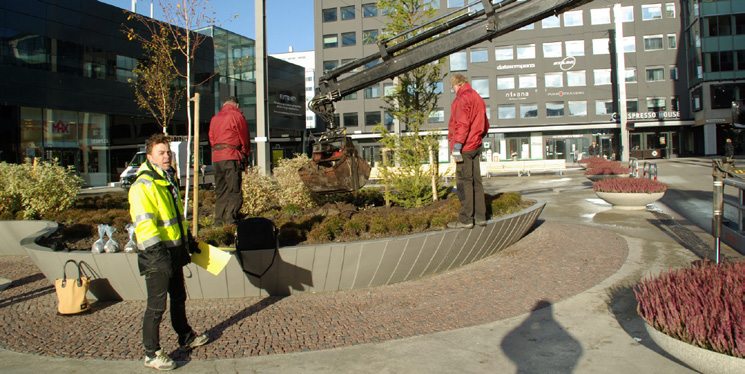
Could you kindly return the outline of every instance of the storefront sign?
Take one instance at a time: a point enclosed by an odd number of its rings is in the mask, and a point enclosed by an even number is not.
[[[505,93],[505,97],[509,100],[511,101],[518,100],[524,100],[529,97],[530,93],[528,92],[519,92],[511,91],[513,92],[509,92]]]
[[[53,124],[52,127],[52,133],[55,134],[71,134],[71,132],[73,124],[68,123],[68,124],[63,123],[60,119],[59,121]]]
[[[585,91],[561,91],[557,92],[551,92],[547,93],[547,96],[562,96],[581,95],[585,95]]]
[[[497,66],[497,70],[505,70],[520,69],[524,69],[535,68],[535,64],[534,63],[531,63],[527,64],[519,64],[503,65],[499,65]]]
[[[646,119],[657,119],[676,118],[680,118],[680,111],[668,111],[666,112],[633,112],[627,113],[627,119],[631,120]]]

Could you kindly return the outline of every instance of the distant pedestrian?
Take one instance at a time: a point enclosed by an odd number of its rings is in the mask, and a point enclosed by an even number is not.
[[[448,139],[453,158],[456,163],[456,186],[461,208],[457,221],[448,223],[448,228],[472,228],[474,224],[481,226],[486,226],[486,210],[485,199],[480,170],[480,158],[482,147],[482,140],[486,135],[490,126],[486,114],[486,107],[483,99],[471,86],[465,76],[457,73],[451,76],[450,81],[451,86],[456,93],[456,97],[451,106],[451,115],[448,127]]]
[[[588,149],[588,153],[590,157],[597,157],[599,154],[599,148],[595,141],[592,141],[592,143],[589,147]]]
[[[161,370],[171,370],[176,368],[175,362],[161,349],[159,327],[167,305],[167,297],[170,297],[170,313],[171,323],[178,337],[178,342],[181,350],[186,352],[209,341],[207,334],[197,335],[188,323],[185,311],[186,294],[183,267],[190,262],[190,253],[199,252],[196,243],[188,232],[188,228],[184,218],[179,191],[172,176],[167,172],[171,167],[172,154],[168,137],[163,134],[155,134],[146,141],[147,160],[138,168],[137,177],[129,191],[130,214],[135,226],[135,234],[138,251],[138,263],[140,274],[145,276],[145,283],[147,294],[147,302],[143,320],[142,334],[145,351],[144,366]]]
[[[223,102],[222,110],[212,118],[210,125],[209,138],[212,148],[212,157],[215,174],[215,190],[216,196],[214,221],[216,226],[237,223],[243,201],[242,190],[242,174],[248,164],[248,157],[250,153],[250,138],[246,120],[243,113],[239,108],[237,97],[229,96]]]
[[[725,150],[725,157],[730,158],[732,158],[733,157],[735,152],[734,147],[734,146],[731,139],[729,138],[726,139]]]

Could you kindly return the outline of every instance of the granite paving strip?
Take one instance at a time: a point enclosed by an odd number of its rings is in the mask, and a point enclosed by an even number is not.
[[[210,335],[212,342],[188,354],[179,353],[167,312],[162,327],[162,344],[177,360],[231,358],[325,349],[397,339],[491,322],[528,312],[540,301],[556,302],[579,293],[597,284],[617,271],[626,259],[628,249],[625,240],[615,233],[588,226],[548,221],[544,222],[516,244],[495,255],[451,271],[393,285],[356,290],[321,293],[298,294],[283,298],[275,297],[187,301],[187,314],[193,327]],[[145,301],[101,302],[93,303],[93,313],[76,316],[57,316],[54,289],[28,258],[21,256],[0,257],[0,276],[12,280],[12,285],[0,294],[0,349],[51,356],[111,359],[141,359],[141,321]]]

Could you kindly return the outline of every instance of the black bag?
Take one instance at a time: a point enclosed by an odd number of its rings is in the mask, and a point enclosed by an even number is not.
[[[238,261],[244,272],[252,276],[260,278],[270,269],[273,264],[278,251],[278,229],[272,221],[266,218],[258,217],[253,217],[239,222],[236,226],[236,249],[235,253]],[[262,250],[272,250],[271,258],[269,259],[258,252]],[[264,262],[269,262],[268,266],[263,266]]]

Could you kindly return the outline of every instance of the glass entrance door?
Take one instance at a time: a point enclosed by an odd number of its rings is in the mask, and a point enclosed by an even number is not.
[[[51,161],[56,158],[61,166],[74,166],[75,172],[79,175],[81,171],[80,168],[80,154],[79,149],[75,148],[47,148],[45,151],[45,158],[47,161]]]

